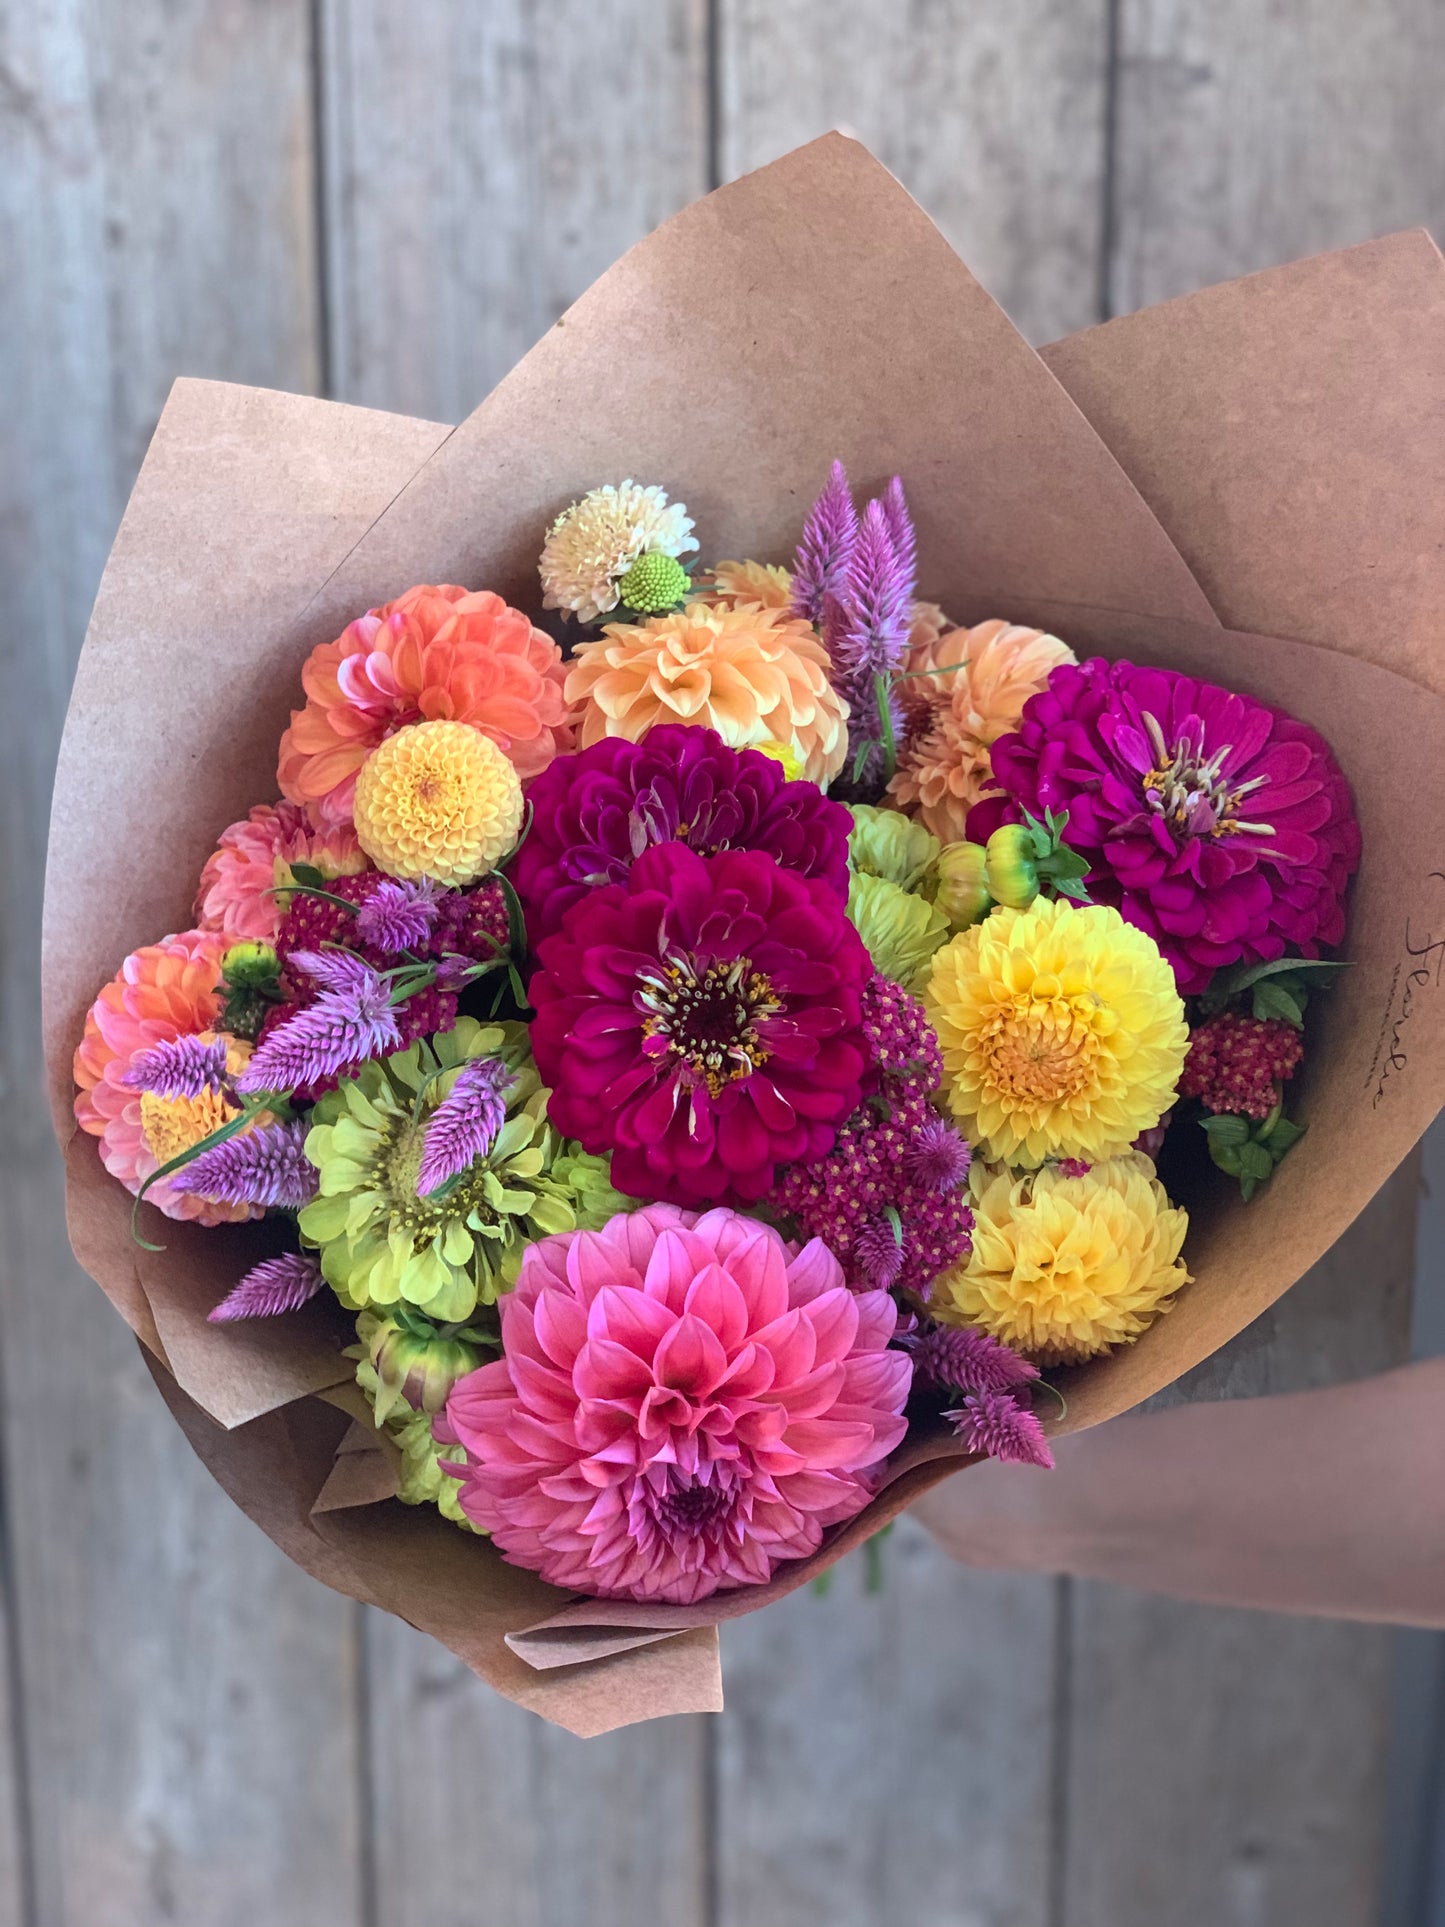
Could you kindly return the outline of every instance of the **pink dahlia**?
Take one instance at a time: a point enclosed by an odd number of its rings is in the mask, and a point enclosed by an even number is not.
[[[228,944],[219,934],[192,931],[133,952],[91,1006],[74,1060],[75,1116],[82,1129],[99,1139],[103,1166],[134,1194],[159,1169],[240,1112],[229,1085],[209,1078],[184,1092],[139,1088],[129,1075],[158,1046],[186,1037],[211,1042],[220,1012],[220,958]],[[184,1188],[185,1168],[151,1186],[146,1195],[166,1216],[215,1224],[261,1216],[262,1206],[204,1200]],[[245,1068],[250,1046],[228,1037],[226,1063],[232,1079]]]
[[[763,849],[786,868],[827,879],[843,900],[847,897],[850,814],[808,781],[788,781],[780,764],[755,750],[729,748],[715,730],[694,725],[666,724],[653,727],[641,743],[607,736],[575,755],[557,758],[529,788],[533,822],[511,869],[533,947],[556,931],[569,907],[598,885],[623,882],[637,856],[654,844],[677,840],[706,856],[737,848]]]
[[[630,1194],[691,1204],[755,1201],[769,1192],[777,1165],[821,1157],[861,1100],[868,1063],[861,996],[873,964],[830,884],[786,870],[761,851],[729,851],[708,859],[673,841],[645,851],[623,883],[596,889],[570,909],[559,932],[543,942],[529,993],[537,1014],[530,1033],[538,1070],[553,1090],[548,1115],[559,1130],[593,1153],[611,1152],[613,1184]]]
[[[292,802],[254,806],[246,819],[228,826],[203,869],[194,908],[199,928],[218,931],[230,943],[246,940],[274,943],[285,909],[273,890],[292,881],[292,864],[311,865],[327,879],[358,873],[368,866],[350,824],[324,832],[312,828],[304,811]]]
[[[722,1208],[700,1216],[664,1204],[613,1217],[603,1229],[553,1236],[527,1248],[515,1289],[500,1301],[504,1357],[461,1378],[451,1391],[440,1433],[462,1446],[460,1505],[474,1524],[490,1533],[506,1558],[560,1587],[594,1596],[692,1603],[720,1590],[766,1582],[778,1564],[812,1555],[827,1527],[857,1514],[873,1494],[869,1474],[903,1438],[912,1362],[890,1346],[897,1311],[886,1293],[851,1294],[835,1259],[817,1239],[798,1249],[769,1227]]]
[[[1236,963],[1276,959],[1290,951],[1313,957],[1343,938],[1345,887],[1359,860],[1360,836],[1347,784],[1325,741],[1309,726],[1251,699],[1172,671],[1098,659],[1053,670],[1046,688],[1028,701],[1017,729],[992,745],[993,773],[1008,794],[979,802],[968,818],[968,835],[977,841],[1024,808],[1041,816],[1047,808],[1069,812],[1068,844],[1094,861],[1086,883],[1094,900],[1110,903],[1152,936],[1173,965],[1182,994],[1199,993],[1217,970]]]

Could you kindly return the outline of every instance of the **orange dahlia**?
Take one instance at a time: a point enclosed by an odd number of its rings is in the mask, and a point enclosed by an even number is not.
[[[810,781],[826,782],[841,769],[847,750],[847,704],[828,681],[828,658],[810,623],[752,602],[730,609],[694,600],[680,610],[635,625],[609,624],[600,637],[578,647],[567,674],[566,695],[579,723],[583,748],[611,735],[639,742],[656,723],[680,723],[712,727],[733,749],[773,742],[793,749]]]
[[[714,605],[735,606],[750,602],[786,613],[791,611],[793,594],[792,576],[785,567],[749,561],[722,561],[717,564],[700,588],[701,598]]]
[[[123,1079],[137,1057],[157,1044],[192,1035],[209,1041],[221,1009],[220,960],[228,942],[221,934],[192,931],[143,948],[128,956],[114,980],[105,986],[87,1014],[83,1038],[74,1055],[75,1115],[82,1129],[99,1138],[104,1167],[134,1194],[160,1166],[213,1131],[237,1112],[222,1093],[208,1090],[197,1097],[166,1098],[129,1088]],[[146,1197],[169,1217],[215,1224],[263,1216],[259,1206],[220,1204],[198,1198],[182,1189],[185,1169],[152,1185]],[[227,1068],[234,1076],[244,1069],[251,1048],[240,1040],[227,1038]]]
[[[916,673],[909,679],[915,690],[922,689],[926,711],[913,718],[910,740],[888,792],[891,801],[923,822],[945,844],[963,839],[968,810],[993,787],[990,745],[1017,725],[1026,702],[1043,687],[1052,669],[1077,660],[1066,644],[1046,633],[994,619],[966,628],[935,630],[931,606],[919,605],[908,667]]]
[[[496,595],[448,585],[421,585],[351,623],[337,640],[313,649],[302,674],[307,700],[282,738],[278,778],[284,796],[306,807],[314,824],[329,829],[351,822],[355,777],[370,751],[399,728],[425,719],[466,722],[484,733],[505,753],[524,780],[541,772],[558,752],[572,747],[563,698],[564,665],[557,645]]]

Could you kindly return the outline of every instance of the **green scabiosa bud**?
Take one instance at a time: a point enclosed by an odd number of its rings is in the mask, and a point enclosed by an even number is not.
[[[997,903],[1009,908],[1024,909],[1034,902],[1039,892],[1039,872],[1033,836],[1027,827],[1022,823],[1001,825],[989,838],[985,850],[985,878],[989,893]]]
[[[461,1326],[437,1326],[420,1315],[398,1307],[384,1314],[363,1312],[357,1322],[357,1332],[377,1377],[375,1413],[378,1426],[406,1407],[431,1414],[441,1410],[453,1385],[483,1361],[482,1334]]]
[[[690,587],[690,580],[685,570],[675,557],[662,553],[651,553],[638,557],[618,583],[619,598],[626,607],[644,614],[657,614],[678,606]]]
[[[947,916],[954,931],[962,931],[980,920],[991,907],[992,901],[986,880],[986,852],[982,845],[966,841],[957,841],[944,846],[939,855],[936,867],[937,880],[934,900],[938,908]]]

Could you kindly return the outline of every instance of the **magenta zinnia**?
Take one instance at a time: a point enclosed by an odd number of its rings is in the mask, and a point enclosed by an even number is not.
[[[1008,796],[983,800],[970,814],[967,833],[978,842],[1018,810],[1068,812],[1068,845],[1094,860],[1087,884],[1094,900],[1114,905],[1155,940],[1173,965],[1181,994],[1199,993],[1217,970],[1242,961],[1275,960],[1290,950],[1312,958],[1344,936],[1344,890],[1360,856],[1360,835],[1345,779],[1324,740],[1309,726],[1251,699],[1172,671],[1098,659],[1054,669],[1044,690],[1026,704],[1018,729],[992,745],[993,774]]]
[[[766,1582],[778,1564],[816,1552],[826,1527],[857,1514],[873,1495],[868,1475],[902,1439],[911,1365],[904,1353],[888,1349],[897,1313],[886,1293],[850,1294],[832,1254],[816,1239],[799,1250],[770,1228],[726,1209],[698,1215],[656,1204],[612,1218],[601,1231],[557,1235],[527,1248],[515,1289],[500,1301],[504,1357],[457,1381],[437,1431],[462,1446],[460,1506],[512,1563],[538,1572],[553,1585],[589,1595],[693,1603],[717,1591]]]
[[[760,851],[732,851],[704,859],[677,842],[645,851],[623,884],[597,889],[570,909],[560,931],[544,942],[529,993],[538,1013],[530,1033],[538,1069],[553,1091],[548,1113],[559,1130],[593,1153],[612,1153],[612,1182],[625,1193],[686,1203],[753,1202],[769,1191],[777,1165],[822,1157],[861,1098],[868,1057],[862,1029],[862,992],[873,966],[831,886],[786,870]]]

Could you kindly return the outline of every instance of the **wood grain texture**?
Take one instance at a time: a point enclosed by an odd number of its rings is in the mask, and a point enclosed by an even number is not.
[[[96,579],[133,474],[173,376],[182,369],[307,388],[317,376],[307,9],[302,0],[141,0],[123,10],[64,0],[41,8],[5,8],[0,63],[5,108],[0,165],[0,255],[12,272],[0,316],[0,366],[25,372],[0,413],[0,569],[6,582],[7,790],[3,876],[4,1218],[3,1420],[21,1702],[13,1711],[25,1739],[34,1927],[118,1927],[174,1921],[217,1927],[358,1919],[354,1613],[312,1586],[219,1497],[156,1400],[131,1340],[67,1250],[57,1155],[45,1120],[35,1015],[40,888],[50,775],[69,680]]]
[[[1437,108],[1445,65],[1445,12],[1431,0],[1376,0],[1362,8],[1321,0],[1120,0],[1114,241],[1109,267],[1110,312],[1124,313],[1214,281],[1417,223],[1440,227],[1445,217],[1445,125]]]
[[[824,1597],[805,1590],[724,1630],[724,1682],[729,1706],[719,1722],[717,1788],[718,1927],[878,1927],[905,1920],[945,1927],[1043,1927],[1049,1916],[1055,1728],[1054,1657],[1060,1594],[1056,1582],[1033,1576],[970,1573],[948,1563],[907,1515],[881,1546],[885,1584],[876,1596],[864,1592],[862,1554],[837,1567]]]
[[[704,0],[673,0],[643,9],[630,0],[536,7],[528,0],[434,0],[404,9],[380,0],[322,0],[324,172],[332,392],[338,399],[459,422],[616,256],[709,185]]]
[[[722,179],[733,178],[836,126],[861,138],[923,204],[985,287],[1032,340],[1043,341],[1097,319],[1105,151],[1107,37],[1106,0],[1022,0],[1000,9],[962,0],[863,0],[847,7],[807,4],[776,6],[768,0],[718,0],[718,150]]]

